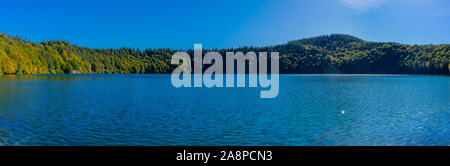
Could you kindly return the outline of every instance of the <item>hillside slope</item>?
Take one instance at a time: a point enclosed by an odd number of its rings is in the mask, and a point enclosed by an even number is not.
[[[240,51],[244,52],[253,51],[257,52],[264,51],[275,51],[280,52],[280,73],[358,73],[421,74],[449,74],[450,44],[432,45],[410,45],[391,43],[368,42],[349,35],[334,34],[292,41],[282,45],[263,47],[245,47],[233,49],[224,49],[216,50],[223,54],[227,51]],[[164,49],[149,49],[141,50],[128,48],[112,49],[91,49],[70,44],[64,41],[47,41],[39,43],[26,41],[18,37],[13,37],[0,33],[0,73],[9,74],[21,73],[28,74],[51,74],[74,73],[169,73],[176,67],[170,64],[170,57],[178,50]]]

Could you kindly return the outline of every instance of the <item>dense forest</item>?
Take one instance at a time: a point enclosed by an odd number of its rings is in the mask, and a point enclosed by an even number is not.
[[[414,74],[450,74],[450,44],[432,45],[410,45],[394,43],[368,42],[349,35],[334,34],[293,41],[280,45],[264,47],[244,47],[232,49],[213,49],[224,55],[228,51],[241,51],[245,53],[249,51],[260,52],[280,52],[280,73],[375,73],[379,74],[383,73]],[[148,49],[142,50],[129,48],[109,49],[91,49],[70,44],[65,41],[54,41],[34,42],[0,33],[0,74],[52,74],[75,73],[170,73],[176,66],[170,64],[170,57],[178,50],[168,49]],[[186,50],[192,56],[192,50]],[[204,54],[211,50],[203,50]]]

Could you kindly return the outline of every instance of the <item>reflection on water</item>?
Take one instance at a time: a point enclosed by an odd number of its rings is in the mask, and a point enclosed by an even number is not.
[[[449,76],[341,75],[281,75],[280,80],[280,93],[276,99],[259,99],[259,88],[172,88],[169,75],[156,74],[152,75],[6,75],[0,76],[0,145],[446,145],[450,145],[449,116]]]

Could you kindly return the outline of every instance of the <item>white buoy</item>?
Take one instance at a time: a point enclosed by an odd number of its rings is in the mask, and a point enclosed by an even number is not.
[[[343,110],[342,109],[341,114],[345,114],[345,111]]]

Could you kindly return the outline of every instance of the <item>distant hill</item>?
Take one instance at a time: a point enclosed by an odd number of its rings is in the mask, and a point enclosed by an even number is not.
[[[281,45],[262,47],[244,47],[233,49],[223,49],[215,50],[223,54],[227,51],[241,51],[245,53],[249,51],[259,52],[264,51],[268,52],[275,51],[280,53],[280,73],[338,73],[383,74],[449,74],[450,44],[432,45],[409,45],[393,43],[368,42],[353,36],[340,34],[328,35],[293,41]],[[46,41],[38,43],[26,41],[18,37],[13,37],[0,33],[0,73],[9,74],[21,73],[28,74],[51,74],[74,73],[170,73],[176,66],[170,64],[170,57],[178,50],[166,49],[149,49],[141,50],[128,48],[112,49],[93,49],[72,45],[65,41]]]

